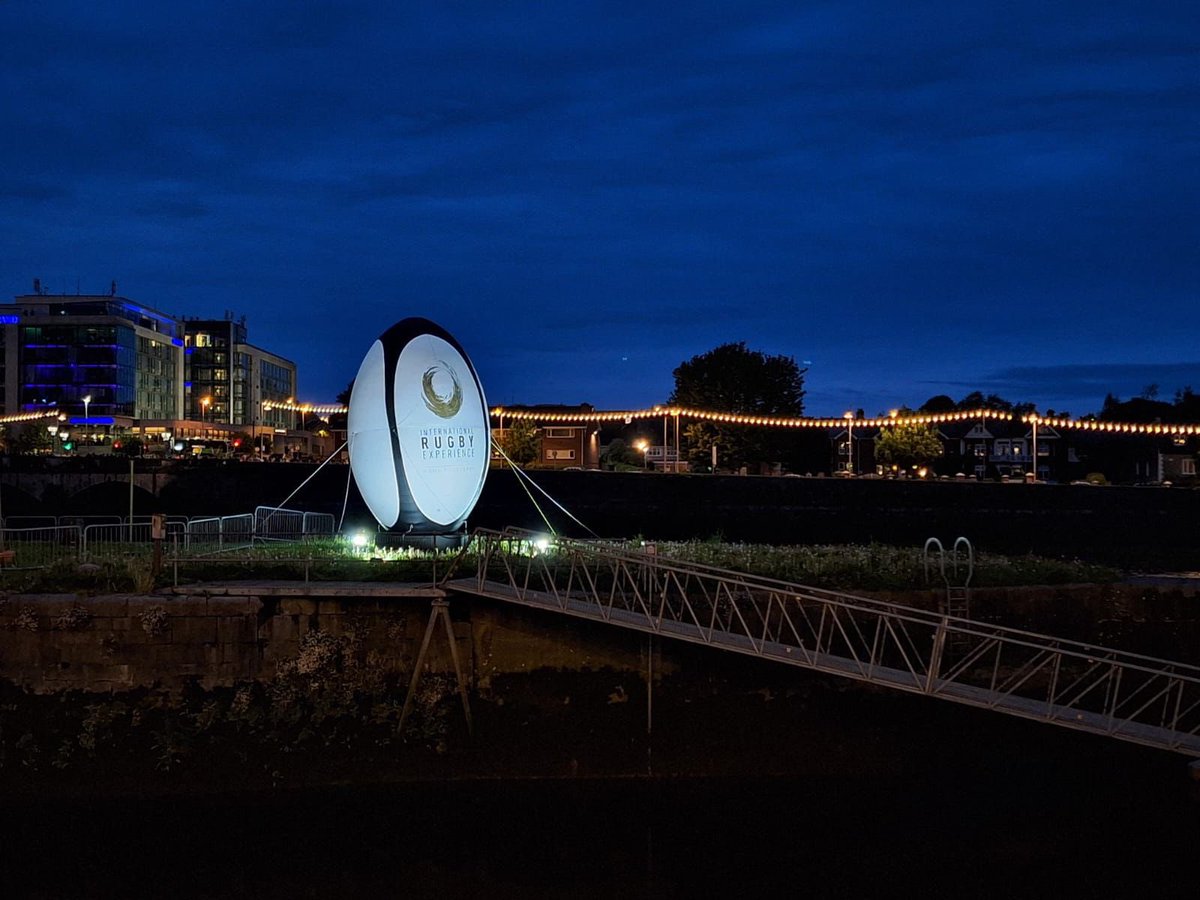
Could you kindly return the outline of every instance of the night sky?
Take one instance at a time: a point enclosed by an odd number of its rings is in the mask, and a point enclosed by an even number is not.
[[[977,389],[1077,414],[1098,410],[1108,390],[1126,398],[1157,382],[1163,398],[1200,379],[1196,318],[1200,308],[1200,2],[1166,3],[646,3],[141,3],[9,1],[0,5],[3,137],[0,141],[0,296],[28,293],[36,276],[53,292],[105,292],[114,278],[122,295],[178,315],[247,315],[251,341],[298,362],[301,399],[327,403],[348,383],[370,343],[397,319],[422,314],[454,332],[473,358],[491,403],[590,403],[603,408],[637,408],[666,400],[678,362],[731,340],[808,365],[807,412],[821,416],[861,407],[869,414]]]

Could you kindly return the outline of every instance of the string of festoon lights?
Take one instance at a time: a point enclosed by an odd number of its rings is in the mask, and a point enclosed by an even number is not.
[[[23,413],[0,416],[0,424],[9,424],[27,422],[50,418],[58,418],[64,414],[58,409],[53,410]]]
[[[762,416],[670,406],[656,406],[648,409],[622,411],[586,412],[547,412],[525,409],[492,408],[491,415],[514,420],[531,420],[543,422],[606,422],[668,417],[679,417],[728,424],[791,428],[828,428],[842,426],[849,420],[856,426],[879,427],[904,424],[939,424],[949,422],[992,418],[999,419],[1011,419],[1011,413],[986,409],[937,413],[902,415],[898,414],[869,418],[856,418],[845,416],[835,418]]]
[[[1032,415],[1022,416],[1021,422],[1058,429],[1070,429],[1108,433],[1148,434],[1170,436],[1200,434],[1200,424],[1188,423],[1165,424],[1161,423],[1129,423],[1047,417]]]
[[[300,403],[288,401],[274,401],[264,400],[262,406],[264,411],[275,409],[304,413],[311,413],[322,417],[347,412],[347,407],[340,404],[318,404]]]
[[[760,416],[673,406],[655,406],[636,410],[577,412],[545,411],[525,408],[515,409],[495,407],[489,411],[493,417],[516,421],[526,420],[549,423],[587,423],[622,422],[653,418],[676,417],[727,424],[789,428],[830,428],[842,426],[849,420],[857,427],[885,427],[899,425],[932,425],[975,420],[1012,420],[1012,412],[990,409],[933,413],[895,414],[867,418],[839,417],[798,417]],[[1075,419],[1029,414],[1021,417],[1020,422],[1058,429],[1071,429],[1101,433],[1145,434],[1170,436],[1183,435],[1200,435],[1200,423],[1154,424]],[[339,404],[315,404],[265,400],[262,407],[325,416],[347,412],[347,407]],[[0,418],[0,422],[26,420],[21,418]],[[38,418],[43,414],[29,414],[28,418]]]

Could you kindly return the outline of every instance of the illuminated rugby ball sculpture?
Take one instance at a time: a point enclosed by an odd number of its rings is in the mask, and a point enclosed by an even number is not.
[[[424,318],[407,318],[392,326],[371,346],[355,377],[348,410],[348,446],[352,472],[363,499],[379,523],[387,530],[411,534],[446,534],[459,530],[479,498],[488,469],[490,450],[489,414],[481,385],[467,354],[448,332]]]

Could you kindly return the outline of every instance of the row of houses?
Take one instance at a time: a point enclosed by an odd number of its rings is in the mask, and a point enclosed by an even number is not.
[[[1033,424],[1014,420],[992,419],[985,421],[944,423],[936,427],[943,446],[943,455],[929,463],[932,474],[949,477],[964,476],[984,480],[1021,479],[1035,474],[1039,481],[1066,482],[1090,479],[1121,483],[1163,483],[1188,484],[1195,483],[1197,455],[1200,450],[1200,438],[1115,431],[1089,431],[1038,424],[1035,433]],[[852,452],[855,472],[885,474],[891,469],[876,462],[874,450],[880,429],[854,429],[853,440],[846,430],[840,430],[835,439],[837,457],[835,470],[845,470]]]
[[[1066,482],[1090,479],[1121,483],[1196,484],[1200,437],[1111,431],[1092,431],[1038,424],[1036,438],[1033,425],[1014,419],[989,418],[948,422],[936,426],[944,453],[921,471],[903,471],[876,461],[875,444],[883,428],[852,423],[796,433],[796,450],[787,466],[767,464],[757,471],[780,474],[968,478],[982,480],[1024,479],[1035,473],[1039,481]],[[646,469],[658,471],[687,471],[689,452],[685,437],[676,442],[675,423],[669,420],[626,420],[619,417],[595,421],[543,420],[539,427],[540,446],[537,465],[546,468],[600,469],[606,464],[606,450],[615,440],[636,449],[638,459]],[[586,405],[574,407],[557,406],[509,407],[507,424],[501,417],[493,421],[494,435],[499,441],[514,422],[513,413],[563,417],[605,415]]]

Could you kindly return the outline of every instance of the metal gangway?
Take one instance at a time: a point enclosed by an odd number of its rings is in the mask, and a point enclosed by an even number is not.
[[[624,544],[540,536],[529,532],[480,530],[441,584],[446,589],[549,610],[652,634],[768,659],[824,673],[1200,757],[1200,668],[1193,666],[974,621],[877,600],[783,582],[672,559]],[[455,577],[469,553],[474,555],[477,570],[472,577]]]

